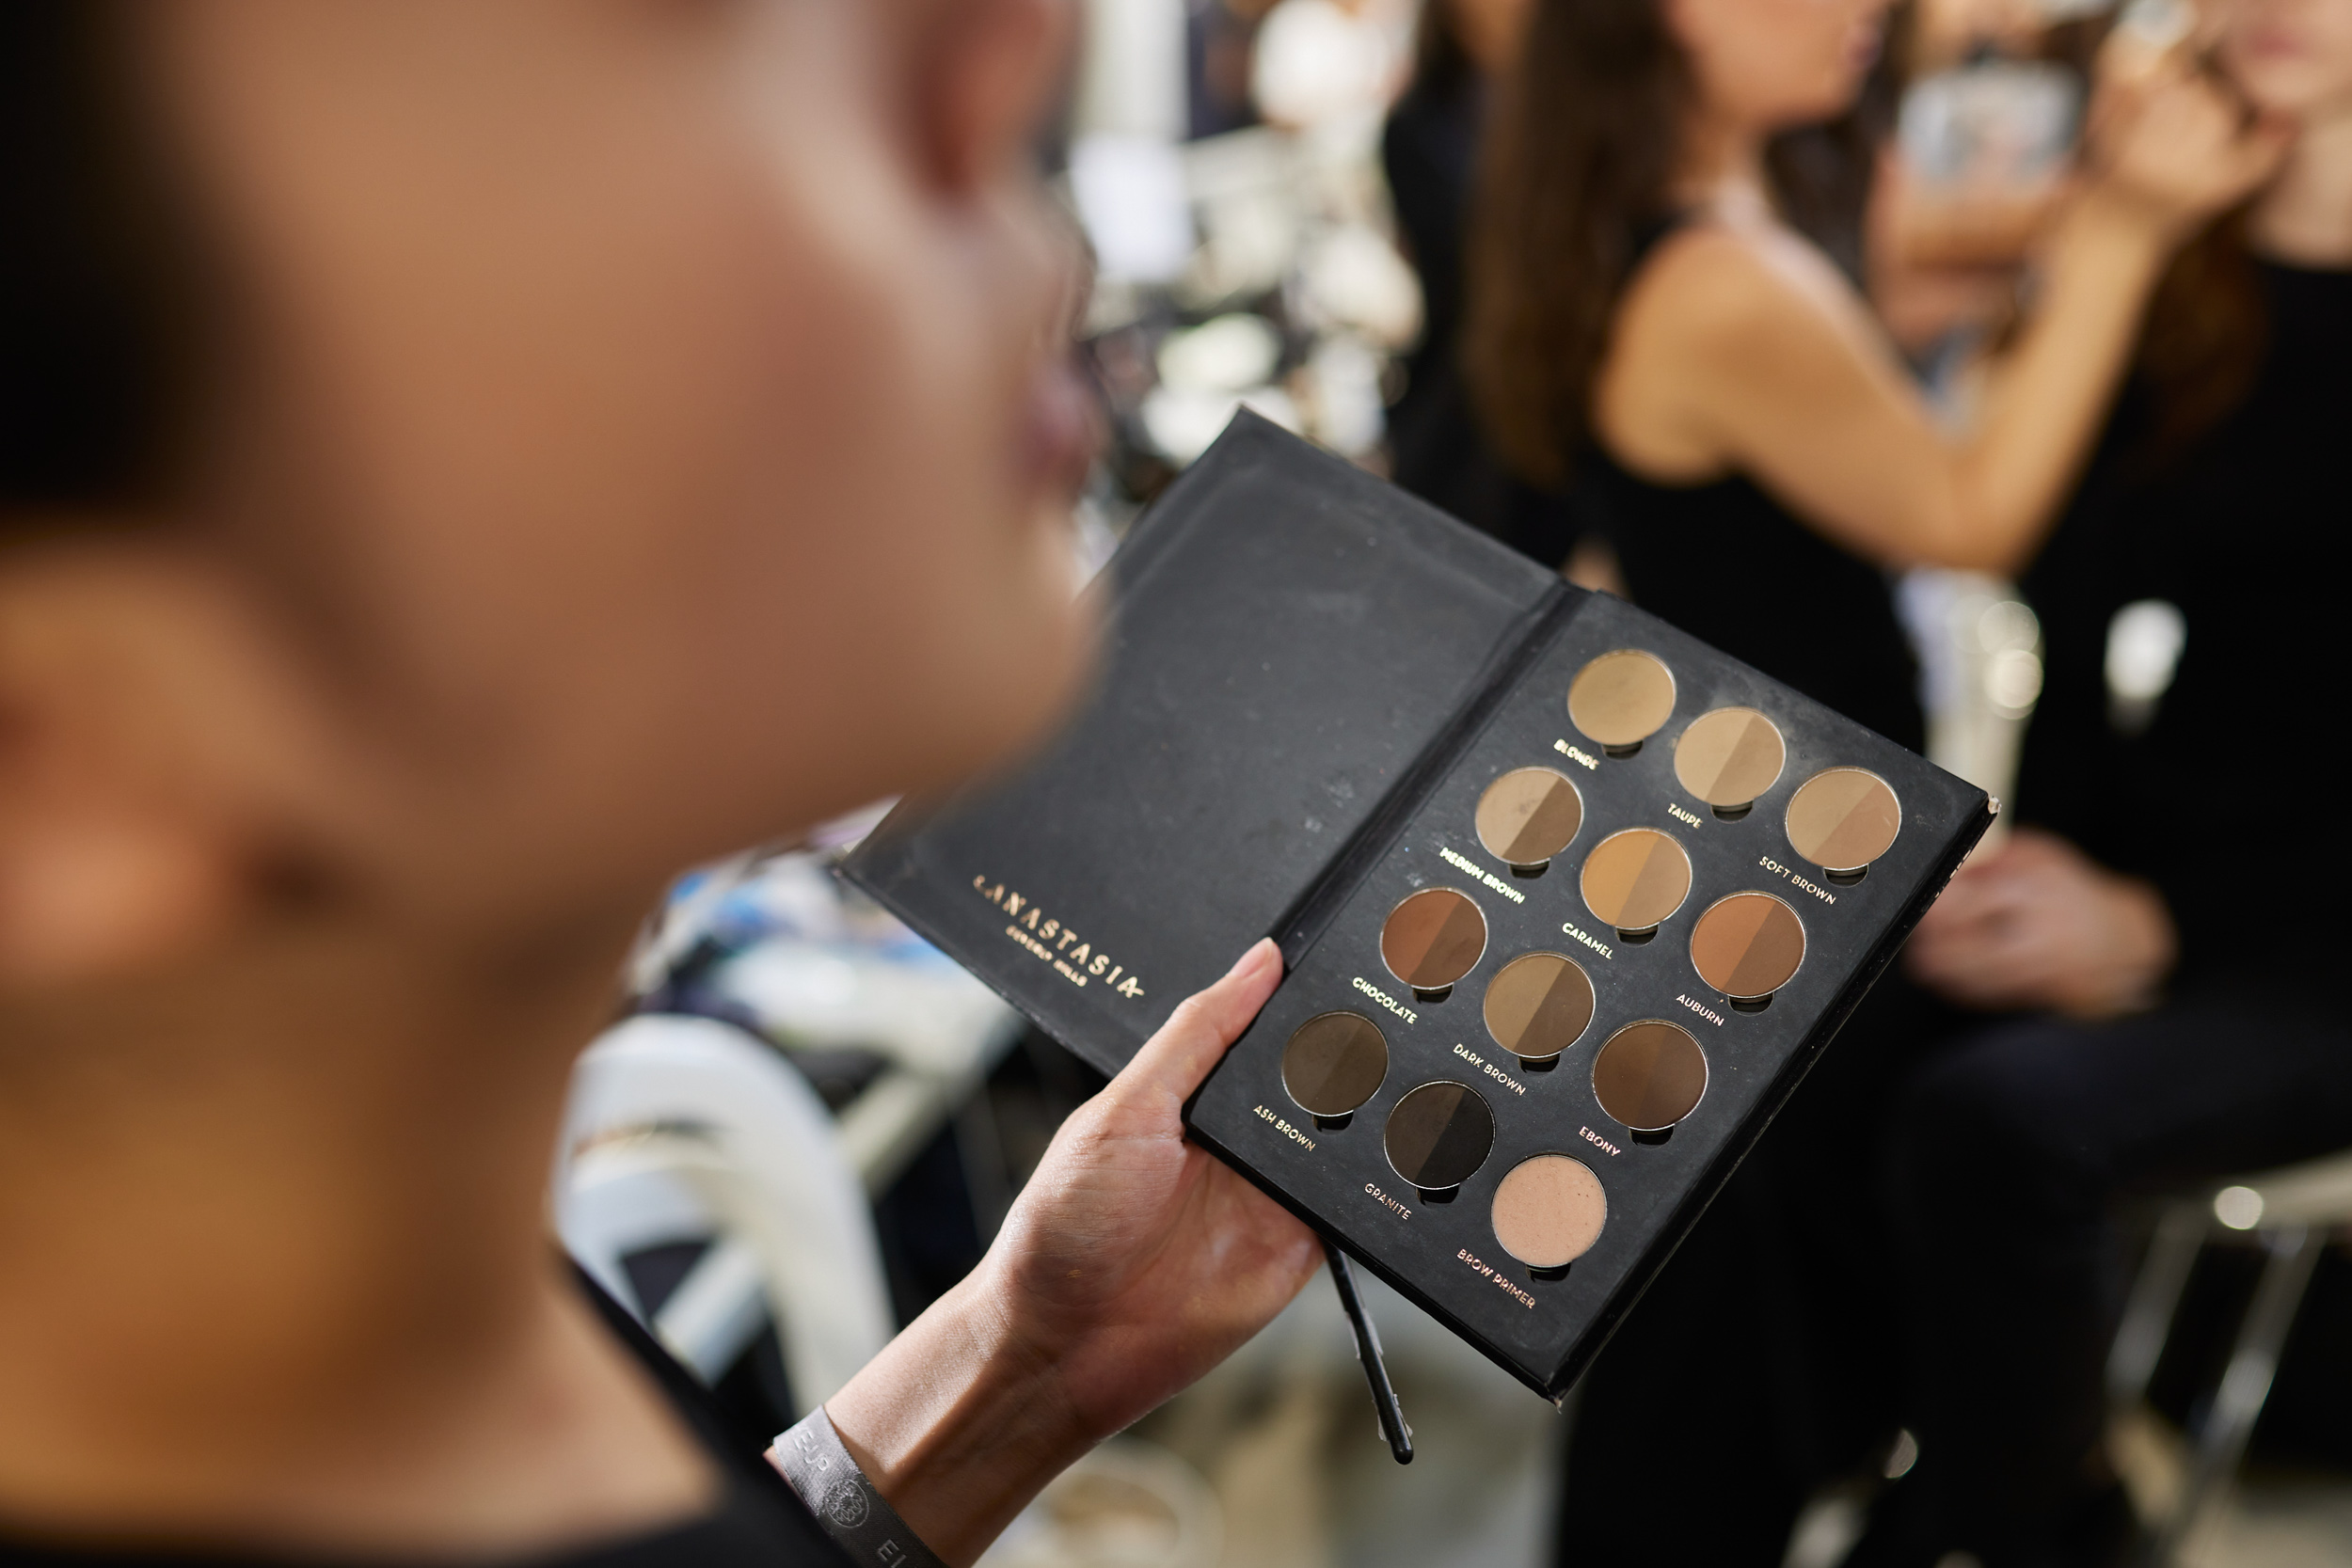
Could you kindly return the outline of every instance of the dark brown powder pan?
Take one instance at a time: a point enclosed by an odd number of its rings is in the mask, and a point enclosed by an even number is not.
[[[1503,966],[1487,985],[1483,1004],[1483,1018],[1494,1041],[1525,1060],[1540,1062],[1555,1059],[1580,1038],[1591,1022],[1596,1004],[1593,983],[1582,967],[1565,956],[1545,952],[1525,954]]]
[[[1384,922],[1380,941],[1381,957],[1392,974],[1424,999],[1439,999],[1478,964],[1487,942],[1487,924],[1477,903],[1467,895],[1451,888],[1425,888],[1400,901]]]
[[[1384,1151],[1398,1175],[1424,1194],[1451,1192],[1479,1169],[1491,1150],[1496,1131],[1492,1111],[1476,1090],[1455,1082],[1440,1081],[1422,1085],[1404,1096],[1391,1113],[1384,1130]]]
[[[1706,1054],[1691,1033],[1665,1020],[1648,1020],[1628,1024],[1612,1036],[1596,1057],[1593,1072],[1594,1094],[1606,1113],[1637,1133],[1661,1133],[1691,1115],[1704,1096],[1709,1075]]]
[[[1389,1054],[1385,1036],[1370,1019],[1350,1011],[1335,1010],[1310,1019],[1292,1034],[1284,1051],[1280,1073],[1290,1098],[1320,1120],[1348,1117],[1376,1093],[1388,1073]]]

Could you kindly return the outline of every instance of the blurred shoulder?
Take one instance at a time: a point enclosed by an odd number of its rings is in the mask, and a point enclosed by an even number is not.
[[[1778,223],[1706,220],[1685,224],[1658,242],[1641,261],[1619,304],[1607,353],[1594,387],[1594,431],[1620,462],[1657,483],[1694,483],[1720,476],[1734,460],[1726,432],[1750,422],[1749,416],[1820,380],[1851,356],[1869,330],[1864,307],[1825,255]]]
[[[1706,221],[1687,223],[1659,242],[1629,278],[1617,321],[1620,341],[1646,340],[1657,348],[1700,352],[1760,348],[1777,351],[1800,341],[1852,331],[1859,325],[1863,304],[1828,257],[1796,232],[1772,221]]]

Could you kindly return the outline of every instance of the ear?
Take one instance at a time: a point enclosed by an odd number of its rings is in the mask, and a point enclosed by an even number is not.
[[[977,190],[1015,163],[1030,147],[1048,105],[1066,76],[1073,27],[1070,0],[919,0],[916,10],[918,76],[913,98],[929,163],[942,186],[958,192]]]
[[[249,905],[246,861],[204,712],[220,661],[204,644],[209,615],[158,574],[116,563],[0,559],[0,994],[105,980],[171,962],[219,939]],[[243,731],[226,700],[217,715],[228,732]]]

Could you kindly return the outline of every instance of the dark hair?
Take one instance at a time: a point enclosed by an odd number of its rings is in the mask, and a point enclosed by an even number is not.
[[[1412,88],[1438,97],[1448,97],[1461,90],[1478,75],[1477,67],[1461,40],[1453,8],[1446,0],[1424,0],[1416,26]]]
[[[1523,53],[1492,119],[1471,228],[1464,371],[1494,448],[1522,478],[1549,488],[1560,483],[1588,433],[1590,388],[1605,351],[1618,300],[1645,242],[1672,218],[1670,186],[1678,164],[1685,118],[1695,90],[1686,54],[1668,29],[1659,0],[1538,0]],[[1910,12],[1899,5],[1889,18],[1886,49],[1854,106],[1837,120],[1776,135],[1766,149],[1766,170],[1786,218],[1860,282],[1863,222],[1877,147],[1894,122]]]
[[[1665,219],[1692,83],[1686,55],[1670,34],[1656,0],[1543,0],[1529,22],[1524,46],[1491,117],[1470,230],[1464,368],[1475,404],[1499,454],[1526,479],[1556,484],[1585,429],[1591,383],[1603,354],[1614,308],[1646,230]]]
[[[0,217],[8,235],[0,249],[0,528],[30,510],[103,505],[151,494],[167,468],[184,380],[187,312],[181,308],[186,271],[178,265],[157,159],[149,155],[123,71],[117,8],[87,0],[10,0],[0,8]]]
[[[2148,395],[2151,414],[2138,461],[2152,467],[2165,467],[2228,417],[2250,392],[2270,345],[2269,312],[2255,263],[2247,243],[2248,208],[2242,207],[2214,221],[2175,254],[2152,294],[2139,343],[2136,369]]]

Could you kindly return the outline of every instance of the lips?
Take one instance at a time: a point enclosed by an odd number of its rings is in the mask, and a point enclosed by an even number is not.
[[[1100,438],[1092,397],[1072,361],[1065,356],[1041,362],[1031,377],[1019,437],[1022,476],[1025,483],[1054,496],[1073,499],[1083,486]]]
[[[1856,75],[1866,73],[1876,65],[1883,48],[1883,29],[1878,25],[1869,25],[1857,30],[1848,46],[1848,63]]]
[[[2299,59],[2305,52],[2299,40],[2290,33],[2267,29],[2250,31],[2241,37],[2237,46],[2238,51],[2249,56],[2268,61]]]

